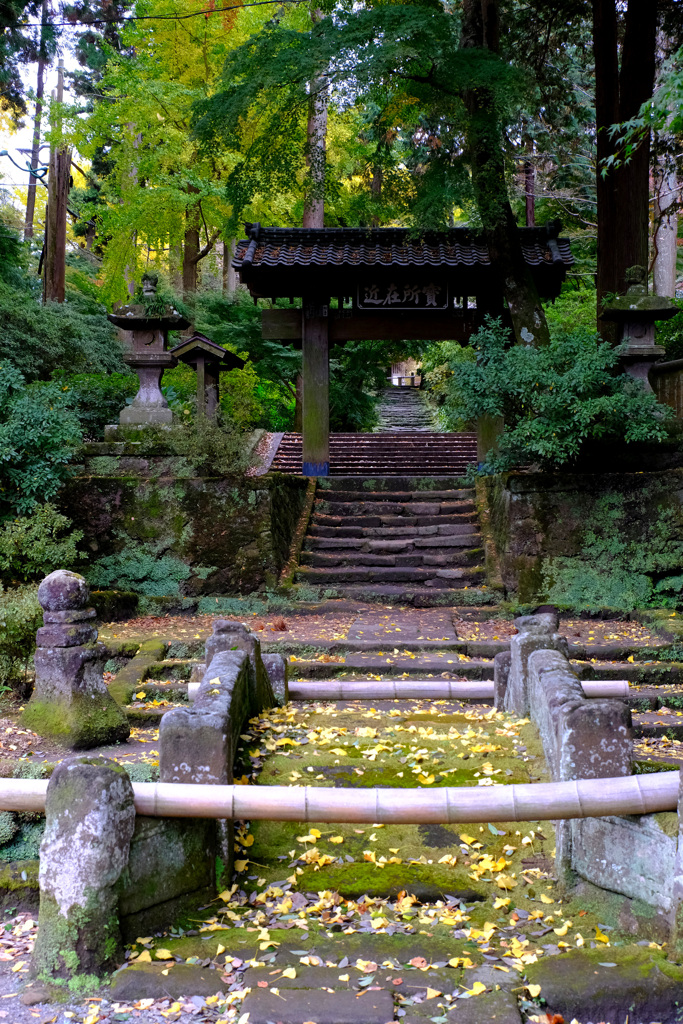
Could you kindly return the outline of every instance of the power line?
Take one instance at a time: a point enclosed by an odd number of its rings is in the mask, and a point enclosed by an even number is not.
[[[311,0],[252,0],[252,2],[231,5],[226,7],[212,8],[196,12],[181,14],[167,14],[140,16],[118,16],[110,18],[85,21],[80,20],[42,23],[49,27],[73,27],[78,24],[88,27],[119,22],[124,24],[129,22],[149,20],[183,20],[199,16],[220,13],[258,6],[288,3],[289,4],[309,3]],[[18,24],[20,28],[38,27],[39,22],[34,25],[29,22]]]

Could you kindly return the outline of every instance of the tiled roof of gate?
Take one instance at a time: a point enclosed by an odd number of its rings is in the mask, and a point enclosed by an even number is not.
[[[362,229],[354,228],[313,229],[295,228],[264,228],[257,224],[246,224],[249,237],[238,242],[233,262],[234,268],[339,267],[371,266],[376,267],[432,267],[489,266],[490,259],[486,242],[467,228],[454,228],[444,232],[427,233],[421,241],[410,237],[407,229],[395,228]],[[531,266],[571,266],[574,261],[568,239],[556,237],[557,224],[547,228],[519,228],[520,238],[526,263]]]

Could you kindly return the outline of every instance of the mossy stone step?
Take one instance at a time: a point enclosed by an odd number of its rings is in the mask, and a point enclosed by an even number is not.
[[[203,997],[226,991],[228,987],[221,979],[221,970],[204,968],[191,964],[180,964],[173,961],[165,961],[160,963],[144,964],[130,964],[115,974],[109,991],[111,1000],[121,1002],[132,1002],[147,998],[156,999],[176,999],[184,997],[190,998],[194,995]]]
[[[673,1024],[681,1019],[683,1008],[683,967],[668,961],[662,951],[636,946],[567,951],[561,956],[544,958],[526,967],[527,982],[540,985],[544,1008],[549,1014],[560,1014],[566,1020],[623,1022],[627,1019],[635,1023],[657,1021],[663,1024]]]
[[[359,993],[341,991],[333,992],[296,989],[286,990],[284,994],[276,994],[267,989],[256,989],[248,994],[241,1007],[251,1024],[310,1024],[388,1024],[394,1019],[394,996],[386,990],[365,990]]]

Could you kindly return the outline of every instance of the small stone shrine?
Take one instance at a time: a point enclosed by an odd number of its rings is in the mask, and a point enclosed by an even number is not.
[[[96,611],[88,607],[89,589],[83,577],[67,570],[57,570],[46,577],[39,586],[38,599],[44,611],[44,626],[37,631],[35,659],[36,676],[33,694],[22,715],[22,724],[42,736],[49,737],[71,749],[87,749],[128,739],[130,729],[125,713],[109,693],[103,679],[102,671],[105,655],[104,645],[97,644],[97,631],[92,624]]]
[[[174,416],[160,388],[163,371],[177,365],[177,359],[167,349],[168,330],[183,330],[189,326],[189,321],[171,306],[165,306],[158,314],[154,309],[158,278],[156,274],[144,274],[142,280],[142,294],[143,302],[120,307],[107,317],[117,327],[132,334],[132,350],[124,355],[124,361],[135,370],[140,382],[139,390],[133,402],[122,410],[119,417],[120,424],[128,426],[143,426],[153,424],[170,424]]]
[[[628,286],[626,294],[618,297],[606,305],[601,315],[601,320],[615,322],[618,326],[618,344],[626,346],[619,359],[624,371],[643,384],[646,391],[653,391],[648,378],[652,366],[666,353],[663,347],[655,345],[655,321],[672,319],[680,310],[669,297],[648,294],[646,270],[639,265],[627,269],[626,276]]]
[[[211,418],[215,416],[219,398],[219,374],[221,370],[242,369],[246,362],[233,353],[223,348],[202,334],[197,332],[170,350],[170,354],[178,360],[192,366],[197,373],[197,413]]]

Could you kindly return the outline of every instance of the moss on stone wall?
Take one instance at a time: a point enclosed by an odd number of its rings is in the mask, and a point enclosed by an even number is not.
[[[651,473],[595,474],[503,474],[483,480],[492,552],[508,595],[525,605],[546,600],[569,609],[611,608],[625,611],[648,606],[682,607],[683,601],[683,470],[676,468]]]
[[[274,587],[287,555],[305,495],[306,480],[274,473],[262,477],[189,475],[177,459],[154,460],[136,458],[110,451],[111,445],[102,445],[102,455],[91,452],[83,472],[71,480],[62,493],[61,508],[84,533],[89,556],[88,580],[92,585],[109,590],[127,590],[146,597],[183,597],[251,592]]]

